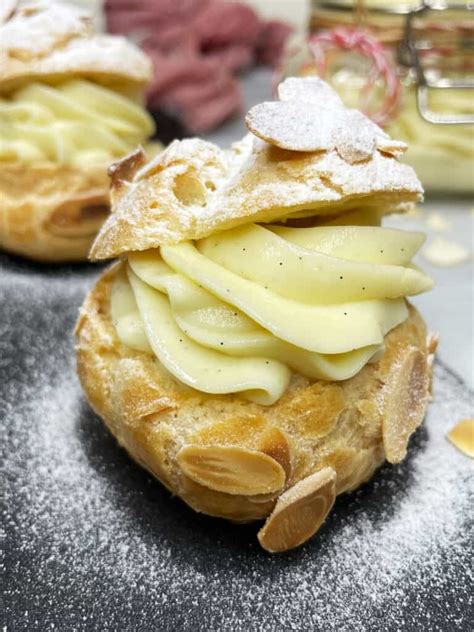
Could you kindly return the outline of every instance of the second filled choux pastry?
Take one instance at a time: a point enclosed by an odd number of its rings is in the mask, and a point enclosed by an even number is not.
[[[107,169],[110,163],[130,152],[136,145],[145,143],[154,133],[154,122],[143,105],[142,94],[151,76],[151,64],[144,54],[123,38],[96,33],[88,16],[81,11],[64,5],[36,3],[9,11],[0,29],[0,248],[38,261],[86,261],[91,243],[109,212],[109,199]]]

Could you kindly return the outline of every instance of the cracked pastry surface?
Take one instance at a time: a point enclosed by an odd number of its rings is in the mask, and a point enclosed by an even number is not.
[[[145,56],[124,39],[95,35],[89,17],[78,10],[60,5],[25,6],[13,12],[0,28],[0,163],[2,170],[0,181],[0,246],[9,251],[35,259],[47,261],[85,260],[94,237],[108,214],[109,206],[107,168],[110,163],[126,154],[138,144],[145,142],[153,134],[154,124],[141,103],[141,94],[150,74],[150,65]]]
[[[137,151],[112,169],[112,212],[91,250],[95,259],[122,255],[122,260],[102,276],[83,306],[76,331],[79,375],[90,403],[130,454],[196,510],[235,521],[267,520],[259,535],[260,544],[269,551],[283,551],[302,544],[319,529],[338,494],[351,490],[368,480],[385,459],[395,464],[404,458],[410,435],[422,421],[429,397],[431,365],[436,344],[406,297],[429,289],[432,281],[410,261],[423,242],[423,235],[381,228],[381,216],[421,198],[421,188],[412,170],[396,160],[401,146],[384,135],[364,158],[339,149],[337,125],[328,148],[277,147],[278,139],[267,135],[269,126],[277,136],[288,115],[270,106],[264,114],[266,141],[251,134],[228,152],[196,139],[173,143],[162,155],[146,163],[143,152]],[[296,84],[282,86],[282,93],[310,99],[313,107],[324,106],[327,85],[299,79]],[[294,143],[295,129],[284,131],[285,143]],[[359,143],[356,128],[350,138],[345,144]],[[260,135],[260,120],[250,124]]]

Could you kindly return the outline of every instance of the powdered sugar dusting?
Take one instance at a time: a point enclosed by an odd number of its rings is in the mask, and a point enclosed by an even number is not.
[[[397,155],[405,151],[406,145],[399,141],[392,141],[385,132],[364,115],[356,110],[347,109],[334,90],[318,77],[288,78],[278,88],[280,102],[267,102],[254,106],[249,112],[245,120],[249,130],[258,137],[276,146],[289,150],[301,152],[331,151],[335,150],[347,163],[351,164],[370,159],[373,155],[376,147],[387,154]]]
[[[70,333],[84,292],[98,272],[88,267],[76,272],[43,269],[27,274],[8,264],[1,276],[1,368],[9,379],[2,383],[2,406],[6,424],[5,495],[6,630],[90,629],[231,630],[379,630],[412,629],[455,630],[468,625],[471,572],[469,550],[470,463],[443,436],[456,420],[472,416],[472,396],[450,371],[438,364],[435,379],[435,398],[425,427],[414,438],[406,461],[398,467],[385,466],[370,483],[355,494],[342,496],[319,535],[303,549],[281,556],[270,556],[260,550],[255,537],[258,525],[240,526],[194,514],[127,458],[85,404],[75,374]]]
[[[91,21],[87,14],[73,7],[66,7],[55,4],[39,3],[30,2],[25,8],[21,8],[4,26],[1,31],[1,42],[0,51],[12,51],[40,55],[45,53],[58,44],[63,44],[71,38],[90,35],[92,31]]]
[[[73,7],[43,2],[38,2],[24,8],[3,24],[0,19],[0,71],[2,84],[21,77],[34,78],[69,75],[97,77],[101,75],[108,75],[109,80],[116,78],[144,84],[150,80],[152,69],[151,61],[142,51],[124,37],[105,35],[95,33],[90,15]]]

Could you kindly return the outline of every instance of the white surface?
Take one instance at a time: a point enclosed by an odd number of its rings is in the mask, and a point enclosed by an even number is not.
[[[434,290],[426,294],[414,298],[413,301],[422,313],[431,331],[440,333],[438,357],[459,375],[469,386],[474,387],[474,258],[457,266],[441,268],[433,266],[419,254],[415,262],[422,266],[432,277],[436,284]],[[417,217],[405,216],[394,216],[386,219],[385,225],[408,230],[420,230],[427,234],[427,244],[438,236],[462,244],[473,254],[474,248],[474,200],[460,199],[427,199],[420,208],[420,213]],[[246,110],[256,103],[266,100],[271,100],[271,72],[266,69],[257,69],[246,76],[243,81],[243,90]],[[207,136],[208,139],[222,146],[226,146],[242,137],[246,130],[241,118],[227,123],[218,130]],[[447,226],[440,226],[443,222],[433,221],[433,212],[447,219]]]

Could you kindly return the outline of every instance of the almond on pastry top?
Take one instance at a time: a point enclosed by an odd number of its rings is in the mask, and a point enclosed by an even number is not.
[[[107,259],[132,251],[143,250],[205,237],[216,232],[253,222],[271,222],[282,219],[336,214],[362,205],[366,208],[375,207],[384,213],[404,210],[409,205],[422,199],[422,188],[412,168],[398,161],[397,156],[405,150],[405,145],[393,140],[361,114],[342,106],[326,108],[331,88],[322,82],[308,78],[286,80],[279,89],[286,101],[263,104],[250,112],[246,122],[252,133],[226,151],[198,138],[174,142],[159,156],[149,162],[140,149],[113,167],[111,184],[112,214],[103,227],[91,251],[92,259]],[[317,112],[324,112],[324,120],[331,123],[331,134],[327,135],[324,126],[314,125],[310,144],[303,147],[297,140]],[[308,113],[309,121],[296,124],[299,116],[293,117],[295,128],[288,126],[287,107]]]

